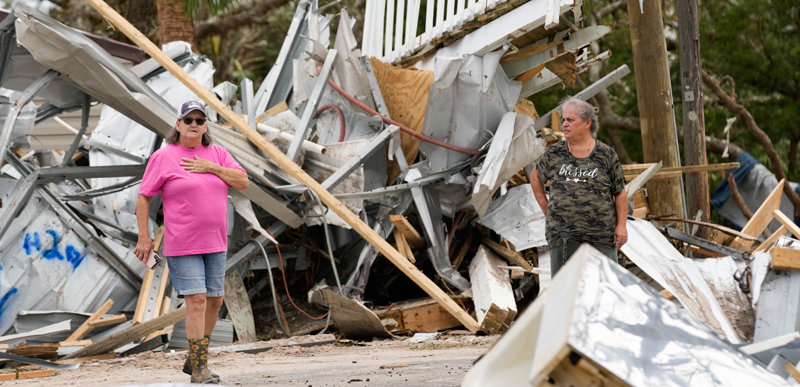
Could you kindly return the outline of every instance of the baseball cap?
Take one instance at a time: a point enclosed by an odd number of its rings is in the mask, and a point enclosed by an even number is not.
[[[196,101],[188,101],[183,103],[178,112],[178,120],[184,117],[192,111],[196,110],[201,112],[204,116],[208,116],[204,106],[200,103]]]

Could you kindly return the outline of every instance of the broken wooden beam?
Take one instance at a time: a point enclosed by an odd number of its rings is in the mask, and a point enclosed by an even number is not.
[[[800,239],[800,229],[788,216],[778,209],[773,211],[773,216],[792,234],[797,238]]]
[[[390,220],[394,225],[397,230],[401,232],[411,247],[416,248],[421,248],[425,246],[425,242],[419,233],[410,223],[405,216],[401,215],[390,215]]]
[[[104,314],[108,312],[113,305],[114,301],[109,298],[103,304],[66,339],[63,341],[76,341],[80,340],[90,331],[94,328],[92,322],[101,318]]]
[[[434,299],[426,298],[427,299],[405,301],[391,304],[387,309],[374,311],[391,333],[400,332],[416,332],[431,333],[453,328],[462,325],[452,315],[445,310]]]
[[[97,355],[113,351],[121,346],[132,342],[153,332],[182,320],[185,318],[186,310],[185,306],[145,322],[141,324],[135,325],[121,332],[117,333],[89,346],[67,355],[63,359],[67,359]]]
[[[672,172],[688,173],[701,172],[721,171],[739,168],[740,166],[739,162],[731,162],[725,163],[699,165],[688,165],[676,167],[662,167],[659,172],[667,173]],[[622,165],[623,174],[627,176],[632,175],[637,175],[643,172],[656,163],[642,163],[640,164],[628,164]]]
[[[505,328],[513,319],[517,313],[516,301],[510,283],[510,279],[508,270],[500,268],[504,263],[486,247],[481,245],[478,250],[469,267],[469,271],[476,314],[481,331],[491,334],[497,333]]]
[[[771,249],[772,260],[770,266],[773,270],[800,270],[800,250],[776,246]]]
[[[43,370],[21,371],[17,370],[12,372],[4,373],[0,373],[0,381],[4,381],[22,379],[27,379],[43,377],[51,376],[55,376],[55,370],[49,369],[47,370]]]
[[[478,330],[477,322],[468,314],[428,277],[412,264],[369,226],[301,168],[255,130],[244,120],[198,82],[117,12],[102,0],[88,0],[89,5],[99,12],[102,16],[179,80],[240,132],[252,143],[261,150],[284,171],[317,194],[321,201],[397,267],[428,294],[439,302],[469,330],[474,333]]]
[[[754,252],[758,252],[762,251],[766,252],[770,251],[770,248],[774,246],[774,245],[781,236],[785,236],[787,229],[785,225],[782,225],[779,229],[774,232],[755,249]]]
[[[412,263],[416,263],[416,261],[410,246],[409,242],[403,234],[397,227],[393,232],[395,240],[396,249],[408,259]]]
[[[763,202],[762,204],[743,228],[740,232],[750,235],[760,235],[766,228],[773,218],[773,213],[779,209],[782,195],[783,186],[785,183],[785,179],[780,181]],[[739,243],[746,249],[750,249],[753,243],[742,238],[736,238],[734,242]]]
[[[519,266],[528,271],[532,271],[533,269],[532,265],[525,260],[522,255],[515,251],[507,248],[504,246],[488,238],[484,238],[480,241],[496,253],[506,259],[510,263],[514,265]]]

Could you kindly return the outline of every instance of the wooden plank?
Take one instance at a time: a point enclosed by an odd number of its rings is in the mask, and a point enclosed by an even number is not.
[[[155,275],[155,271],[149,268],[147,268],[143,279],[132,320],[133,325],[139,324],[143,322],[148,300]]]
[[[264,112],[264,115],[269,116],[274,116],[284,111],[288,110],[288,106],[286,102],[285,101],[281,101],[281,102],[271,107]]]
[[[25,379],[42,377],[53,376],[55,375],[55,370],[49,369],[47,370],[39,370],[20,372],[6,373],[0,374],[0,381],[4,381],[20,379]]]
[[[70,324],[70,320],[66,320],[46,326],[31,331],[9,335],[0,337],[0,342],[4,342],[27,338],[32,337],[41,336],[68,331],[71,329]]]
[[[535,121],[539,119],[539,115],[537,111],[533,102],[527,99],[519,99],[515,107],[514,111],[519,114],[524,114],[529,116]]]
[[[551,113],[551,129],[555,132],[561,132],[561,119],[562,121],[561,115],[561,111],[559,110],[553,110]]]
[[[129,328],[123,331],[108,337],[96,343],[65,356],[64,359],[71,359],[102,354],[113,351],[121,346],[132,342],[147,335],[152,332],[173,324],[184,319],[186,312],[186,307],[182,307],[168,313]]]
[[[700,165],[688,165],[677,167],[663,167],[659,170],[662,172],[679,172],[683,173],[704,172],[727,170],[739,168],[740,164],[737,162],[730,162],[728,163],[723,163]],[[622,165],[623,173],[625,175],[638,175],[656,163],[640,163],[638,164],[628,164]]]
[[[783,226],[795,236],[795,238],[800,239],[800,228],[786,215],[782,211],[778,210],[774,210],[773,215]]]
[[[395,228],[401,232],[410,246],[416,248],[421,248],[425,246],[425,241],[417,231],[410,223],[405,216],[401,215],[390,215],[390,220],[395,226]]]
[[[785,179],[780,181],[747,223],[740,232],[750,235],[760,235],[770,222],[774,216],[773,213],[779,209],[782,194],[783,186],[785,183]],[[742,244],[745,248],[749,249],[752,243],[740,238],[736,238],[734,242]]]
[[[88,339],[84,340],[70,341],[62,341],[58,343],[59,348],[60,347],[79,346],[87,346],[92,344],[92,340]]]
[[[163,242],[163,238],[165,231],[165,229],[163,225],[162,225],[157,229],[154,241],[154,250],[158,251],[161,247],[161,243]]]
[[[480,320],[480,331],[489,334],[495,334],[505,327],[503,325],[505,322],[509,314],[509,310],[494,304],[491,304]]]
[[[671,300],[675,299],[675,296],[667,290],[666,289],[662,289],[659,293],[660,295],[669,300]]]
[[[434,81],[433,71],[424,71],[411,68],[406,69],[393,66],[383,62],[371,56],[370,62],[378,85],[391,118],[420,134],[423,128],[425,114],[430,87]],[[408,163],[411,164],[417,158],[419,141],[410,135],[403,133],[401,137],[401,147]],[[389,170],[388,181],[393,181],[399,174],[399,170],[395,167]]]
[[[527,262],[520,254],[513,250],[511,250],[488,238],[483,238],[481,242],[491,249],[496,253],[507,260],[514,265],[519,266],[528,271],[532,271],[533,269],[532,265]]]
[[[402,233],[398,228],[394,228],[393,234],[395,239],[396,249],[408,259],[412,263],[417,263],[408,242]]]
[[[394,327],[386,326],[392,332],[398,332],[402,331],[431,333],[453,328],[460,326],[460,322],[438,304],[435,300],[428,298],[429,299],[407,301],[393,304],[387,309],[382,311],[376,311],[376,314],[384,321],[390,318],[398,323]]]
[[[457,270],[470,248],[473,240],[476,234],[474,232],[469,234],[466,241],[464,243],[453,261],[452,265],[453,269]]]
[[[110,310],[113,305],[114,301],[110,298],[105,301],[103,305],[99,308],[64,341],[76,341],[81,339],[90,331],[94,328],[90,323],[98,319]]]
[[[115,359],[119,357],[117,354],[113,352],[109,353],[96,355],[77,358],[71,359],[64,359],[55,361],[55,363],[62,364],[74,364],[87,362],[101,360]]]
[[[773,245],[781,236],[785,236],[787,229],[785,225],[783,225],[771,235],[757,247],[754,252],[766,251],[770,251],[769,250]]]
[[[110,317],[98,319],[91,321],[89,321],[89,325],[93,328],[122,323],[123,322],[127,321],[126,315],[121,314]]]
[[[224,284],[225,290],[224,300],[234,326],[235,331],[239,340],[243,342],[253,342],[257,340],[252,309],[241,275],[236,269],[225,275],[225,280]]]
[[[157,317],[166,311],[161,309],[165,295],[167,285],[169,277],[169,265],[163,265],[163,271],[161,274],[159,285],[155,300],[155,304],[153,310],[151,318]]]
[[[491,334],[499,332],[503,327],[510,314],[516,315],[516,303],[513,291],[511,287],[508,270],[499,268],[505,264],[486,247],[481,245],[470,263],[469,270],[471,286],[477,319],[482,331]]]
[[[798,382],[800,382],[800,371],[792,364],[787,362],[784,366],[785,370]]]
[[[648,181],[654,180],[658,180],[672,178],[679,178],[683,174],[679,171],[672,171],[666,172],[662,170],[652,175],[652,176]],[[629,182],[636,178],[639,175],[633,174],[624,175],[625,180]]]
[[[800,250],[776,246],[772,248],[771,252],[772,256],[770,267],[775,270],[800,270]]]
[[[133,42],[159,63],[225,119],[238,129],[248,140],[261,150],[275,163],[300,183],[314,191],[323,203],[349,225],[362,237],[388,259],[428,294],[439,302],[469,330],[474,333],[478,330],[477,322],[454,302],[450,297],[422,272],[412,264],[341,202],[296,164],[234,112],[194,79],[181,67],[165,54],[110,6],[101,0],[86,0],[89,4]],[[420,106],[424,109],[425,103],[418,98],[412,100],[408,106]],[[433,73],[429,73],[432,84]],[[427,94],[427,85],[423,92]]]

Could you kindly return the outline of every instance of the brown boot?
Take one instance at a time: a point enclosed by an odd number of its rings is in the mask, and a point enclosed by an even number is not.
[[[202,339],[189,339],[190,351],[190,360],[192,368],[191,383],[206,384],[219,384],[219,378],[214,378],[207,366],[209,338],[205,337]]]
[[[182,371],[188,375],[191,375],[193,370],[191,360],[191,351],[187,351],[187,355]],[[213,378],[214,378],[219,381],[220,378],[219,375],[212,372],[211,374]],[[205,334],[204,338],[209,340],[210,342],[210,336]],[[191,340],[190,342],[190,349],[191,347]]]

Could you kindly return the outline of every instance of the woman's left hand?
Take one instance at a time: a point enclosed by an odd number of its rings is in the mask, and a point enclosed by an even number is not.
[[[183,157],[182,160],[184,161],[179,164],[186,170],[191,173],[205,173],[210,171],[216,164],[208,160],[198,157],[196,154],[194,159]]]
[[[628,239],[628,235],[625,222],[621,224],[617,225],[615,229],[614,236],[615,248],[619,249],[626,243]]]

